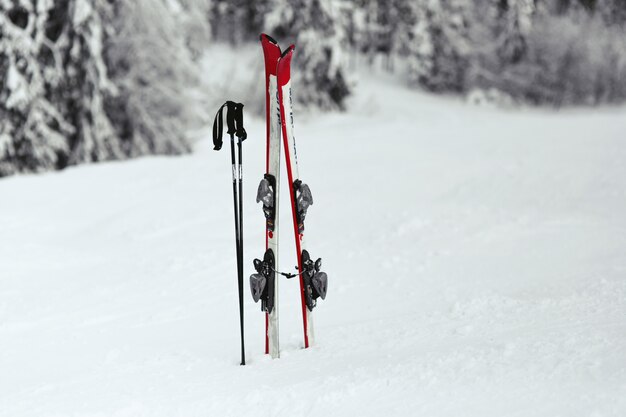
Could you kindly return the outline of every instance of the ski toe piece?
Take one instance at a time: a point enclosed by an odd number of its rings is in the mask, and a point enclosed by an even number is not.
[[[250,286],[253,299],[256,302],[262,299],[262,311],[267,311],[269,314],[273,310],[275,293],[274,286],[275,282],[274,269],[274,262],[275,258],[271,249],[268,249],[265,254],[263,261],[254,258],[254,267],[257,273],[250,275]]]
[[[295,199],[296,213],[296,217],[298,225],[298,232],[301,233],[304,231],[304,222],[308,209],[313,203],[313,198],[310,189],[308,185],[303,183],[299,180],[295,180],[293,186]]]
[[[321,299],[325,299],[327,291],[327,286],[328,280],[326,272],[317,272],[312,279],[312,284],[314,289],[317,293]]]
[[[269,180],[265,178],[261,180],[257,190],[256,202],[262,202],[264,206],[270,207],[274,207],[274,192]]]
[[[262,275],[257,273],[250,276],[250,284],[252,295],[254,302],[258,302],[263,294],[267,282],[266,277]]]

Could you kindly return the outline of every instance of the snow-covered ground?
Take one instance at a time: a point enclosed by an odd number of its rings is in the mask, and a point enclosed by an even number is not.
[[[315,311],[317,347],[303,350],[297,280],[280,281],[282,359],[272,360],[263,354],[264,317],[245,289],[248,366],[240,367],[229,150],[212,152],[207,130],[194,155],[85,166],[51,174],[0,179],[0,417],[109,416],[478,416],[626,416],[626,111],[507,112],[466,106],[456,101],[409,92],[390,80],[366,76],[348,113],[316,117],[295,114],[301,177],[310,185],[316,202],[307,215],[308,244],[314,257],[321,256],[329,276],[329,295]],[[262,256],[264,219],[254,199],[264,160],[264,125],[248,117],[249,140],[245,144],[245,264],[249,275],[254,257]],[[283,195],[281,269],[295,266],[289,208]]]

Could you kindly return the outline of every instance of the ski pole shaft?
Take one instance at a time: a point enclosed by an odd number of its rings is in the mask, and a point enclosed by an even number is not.
[[[243,266],[241,226],[242,225],[241,212],[242,205],[241,198],[241,187],[237,187],[238,172],[235,154],[234,134],[230,134],[231,144],[232,177],[233,187],[233,201],[234,207],[235,229],[236,251],[239,304],[240,322],[241,346],[241,365],[245,365],[244,323],[243,310]],[[238,152],[241,153],[241,147]]]
[[[239,306],[240,304],[240,322],[242,346],[241,347],[242,365],[245,365],[245,349],[243,341],[244,339],[244,326],[243,303],[243,252],[243,190],[242,155],[242,139],[238,136],[238,191],[239,237],[239,249],[238,272]]]

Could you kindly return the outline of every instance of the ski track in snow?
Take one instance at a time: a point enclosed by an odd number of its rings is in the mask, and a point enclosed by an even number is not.
[[[307,238],[313,257],[322,256],[330,283],[328,298],[315,310],[317,346],[303,351],[298,282],[281,280],[281,360],[271,360],[263,354],[264,317],[245,289],[248,366],[239,366],[238,314],[229,151],[211,152],[208,129],[194,155],[175,158],[157,157],[79,167],[56,173],[2,179],[0,185],[0,413],[1,417],[47,416],[351,416],[625,416],[626,412],[626,122],[624,109],[510,112],[470,107],[453,100],[408,91],[390,81],[367,75],[351,105],[351,114],[296,115],[295,129],[302,180],[311,186],[315,202],[307,217]],[[244,146],[245,275],[252,273],[252,258],[262,256],[264,220],[254,195],[263,171],[265,129],[260,121],[247,117],[249,137]],[[295,262],[289,202],[283,194],[281,210],[281,269],[291,269]]]

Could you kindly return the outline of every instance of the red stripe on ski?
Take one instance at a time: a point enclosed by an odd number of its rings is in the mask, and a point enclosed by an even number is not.
[[[265,354],[269,354],[269,313],[266,312],[265,317]]]

